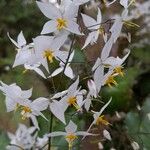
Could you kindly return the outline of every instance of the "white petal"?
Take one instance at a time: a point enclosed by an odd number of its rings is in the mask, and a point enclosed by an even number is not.
[[[128,6],[128,0],[120,0],[120,4],[125,8],[129,7]]]
[[[84,131],[79,131],[75,133],[77,134],[76,135],[84,136],[88,136],[95,135]]]
[[[112,140],[110,134],[107,130],[103,130],[103,136],[110,141]]]
[[[41,97],[36,99],[32,102],[32,109],[39,111],[42,111],[47,109],[49,102],[49,100],[47,98]]]
[[[45,23],[41,32],[41,34],[46,34],[51,33],[57,30],[57,22],[55,20],[51,20]]]
[[[82,35],[79,29],[79,25],[73,21],[69,20],[67,26],[67,28],[66,29],[71,32],[78,35]]]
[[[45,79],[46,79],[46,77],[42,71],[38,68],[34,68],[34,71],[39,74],[39,75]]]
[[[78,77],[74,83],[68,88],[68,93],[69,95],[74,94],[77,90],[79,82],[79,75]]]
[[[58,68],[47,78],[53,77],[57,75],[63,71],[63,68],[61,67],[59,68]]]
[[[94,82],[96,86],[97,92],[98,94],[100,92],[102,84],[102,80],[104,75],[104,67],[102,66],[100,66],[95,70],[94,75]]]
[[[57,101],[55,101],[50,104],[50,109],[51,111],[55,116],[57,118],[62,122],[65,124],[66,124],[64,113],[64,109],[62,109],[62,105]]]
[[[71,79],[75,78],[74,77],[73,71],[70,66],[67,66],[65,69],[64,74]]]
[[[8,36],[11,41],[15,46],[19,48],[19,46],[17,42],[10,37],[9,33],[7,33]]]
[[[97,29],[97,27],[95,25],[97,24],[96,20],[89,16],[84,14],[81,14],[83,19],[83,21],[86,27],[90,29]],[[91,27],[92,26],[94,27]]]
[[[101,109],[98,114],[99,117],[102,113],[110,103],[112,99],[111,97],[110,99]]]
[[[22,31],[21,31],[18,36],[17,41],[19,47],[21,47],[25,45],[26,45],[26,41]]]
[[[66,132],[56,131],[58,132],[54,132],[47,134],[48,137],[52,137],[61,136],[66,136],[67,135]]]
[[[107,42],[103,48],[101,54],[101,58],[103,62],[110,54],[111,49],[113,44],[113,38],[110,38]]]
[[[37,4],[43,14],[50,19],[54,19],[62,17],[61,16],[61,14],[57,7],[56,8],[53,4],[49,3],[41,3],[43,2],[36,1]]]
[[[39,125],[38,127],[38,122],[35,116],[31,115],[30,117],[34,126],[39,130],[40,130]]]
[[[27,99],[31,97],[32,95],[32,87],[31,89],[22,91],[22,94],[21,95],[23,99]]]
[[[77,129],[77,125],[73,122],[70,120],[69,124],[65,127],[66,132],[69,133],[75,133]]]
[[[54,95],[51,99],[56,99],[61,97],[65,95],[68,91],[69,90],[64,90],[66,91],[59,92]]]

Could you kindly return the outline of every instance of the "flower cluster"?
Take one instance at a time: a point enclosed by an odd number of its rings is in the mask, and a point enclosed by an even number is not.
[[[13,111],[19,111],[23,120],[29,118],[32,120],[34,127],[27,128],[26,126],[20,124],[18,129],[15,135],[8,133],[9,137],[11,140],[10,146],[8,146],[8,149],[19,149],[20,147],[23,149],[31,149],[29,148],[39,149],[48,143],[48,138],[58,136],[64,136],[69,145],[69,149],[72,149],[73,143],[77,138],[77,136],[94,136],[90,132],[92,126],[102,124],[107,126],[111,124],[105,119],[103,112],[107,106],[112,102],[112,98],[101,108],[98,110],[93,110],[92,103],[93,99],[99,100],[99,94],[102,87],[108,85],[110,88],[114,85],[118,84],[115,78],[118,76],[124,77],[123,64],[129,55],[130,53],[130,49],[123,58],[110,56],[110,53],[113,45],[117,40],[121,34],[123,25],[136,25],[128,20],[128,7],[135,1],[131,0],[120,0],[120,4],[124,7],[122,14],[111,19],[112,23],[108,33],[105,29],[104,24],[107,24],[107,21],[103,22],[102,13],[101,9],[97,7],[97,17],[95,19],[88,15],[81,12],[81,8],[92,2],[88,0],[64,0],[59,3],[44,2],[36,1],[37,5],[44,16],[48,18],[48,20],[44,25],[40,35],[35,37],[31,43],[27,43],[22,31],[19,34],[16,41],[8,34],[9,38],[16,48],[17,52],[13,67],[23,65],[25,69],[34,71],[39,75],[46,80],[48,78],[52,78],[60,73],[65,75],[73,81],[73,82],[68,88],[63,91],[57,91],[48,98],[40,97],[34,100],[31,100],[32,93],[32,89],[27,90],[23,90],[15,84],[7,85],[1,81],[0,89],[6,97],[6,107],[8,112]],[[80,86],[80,81],[81,77],[72,70],[71,64],[73,60],[75,51],[73,47],[76,39],[76,37],[86,37],[85,44],[80,48],[83,50],[88,46],[97,43],[101,34],[105,44],[100,55],[91,69],[92,74],[87,81],[87,88],[85,89]],[[40,130],[37,119],[38,116],[42,116],[49,124],[50,120],[43,115],[42,111],[48,110],[56,118],[64,124],[66,124],[66,112],[69,107],[72,107],[75,113],[92,113],[93,117],[93,121],[86,131],[77,131],[77,125],[71,119],[65,129],[65,132],[57,131],[44,134],[42,139],[38,137],[36,129]],[[56,60],[60,66],[52,72],[50,71],[49,66],[55,62]],[[65,46],[68,40],[70,41],[70,48],[65,50]],[[107,8],[117,0],[110,3],[105,2]],[[85,30],[83,30],[83,25],[88,33],[86,36]],[[82,25],[79,19],[82,19]]]

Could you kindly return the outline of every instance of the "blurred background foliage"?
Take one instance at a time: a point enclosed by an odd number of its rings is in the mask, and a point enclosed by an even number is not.
[[[125,67],[125,77],[117,77],[118,86],[112,88],[104,87],[101,92],[101,100],[106,101],[111,97],[113,98],[111,105],[107,108],[106,113],[108,113],[107,119],[113,124],[108,129],[111,135],[114,140],[112,142],[102,141],[106,150],[112,147],[116,148],[117,150],[124,149],[132,149],[130,145],[132,141],[138,142],[141,147],[150,150],[150,141],[149,143],[150,135],[150,66],[150,45],[147,44],[141,47],[131,47],[131,54],[126,63]],[[34,1],[6,0],[0,0],[0,11],[1,12],[0,19],[0,80],[8,84],[15,82],[24,89],[27,89],[33,87],[33,99],[39,96],[49,96],[49,93],[52,93],[54,89],[52,87],[51,80],[45,81],[33,72],[28,72],[23,75],[23,68],[21,67],[11,68],[16,54],[15,47],[11,43],[7,36],[8,31],[14,39],[22,29],[28,42],[31,42],[32,38],[38,36],[46,19],[39,10]],[[9,142],[7,136],[6,131],[15,132],[17,125],[21,120],[18,113],[6,113],[4,97],[0,92],[0,149],[5,149],[5,147]],[[82,51],[76,46],[75,56],[73,62],[79,62],[77,63],[73,63],[74,71],[84,77],[90,74],[91,63],[87,63],[86,56],[89,54]],[[79,126],[83,128],[89,125],[91,116],[85,116],[81,114],[76,115],[72,118],[71,110],[66,118],[70,119],[71,118],[79,123]],[[101,141],[101,139],[89,139],[81,144],[76,144],[76,149],[90,149],[88,142],[93,145],[91,147],[97,149],[97,141]],[[61,84],[59,91],[65,89],[70,84],[70,80],[64,76],[63,84],[60,76],[54,77],[54,83],[57,85]],[[39,118],[41,130],[39,134],[40,136],[49,131],[49,127],[43,118]],[[58,140],[54,138],[53,145],[63,145],[67,150],[66,143],[63,139]],[[64,126],[60,125],[58,119],[54,123],[53,130],[62,130]],[[99,111],[100,106],[98,102],[94,102],[94,103]],[[122,118],[118,119],[115,114],[116,110]],[[82,86],[86,88],[86,81],[81,81]],[[135,34],[135,43],[140,41]],[[45,115],[49,118],[50,113],[46,112]],[[97,129],[99,133],[103,127]],[[119,54],[123,52],[117,51],[115,52]],[[83,121],[84,117],[87,121]],[[29,125],[29,122],[25,123]]]

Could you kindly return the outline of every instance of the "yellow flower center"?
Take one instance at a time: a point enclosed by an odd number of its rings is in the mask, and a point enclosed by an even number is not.
[[[77,140],[77,136],[72,133],[69,133],[68,136],[67,134],[65,138],[69,145],[69,150],[72,149],[73,142],[76,138]]]
[[[114,76],[110,75],[106,81],[105,84],[109,86],[111,89],[112,85],[112,84],[117,85],[117,83],[114,78]]]
[[[67,102],[70,106],[73,105],[78,111],[80,108],[78,104],[77,105],[77,100],[75,96],[71,96],[73,97],[69,97],[67,101]]]
[[[106,125],[106,126],[110,124],[107,120],[104,119],[104,115],[100,116],[96,121],[96,125],[102,124]]]
[[[66,20],[62,18],[58,18],[57,21],[57,30],[60,30],[66,27],[67,27],[67,21]]]
[[[101,25],[100,28],[98,30],[100,34],[104,34],[104,29]]]
[[[22,112],[21,110],[22,119],[25,120],[28,116],[27,117],[28,113],[31,113],[32,111],[29,107],[25,106],[22,106]]]
[[[124,67],[119,66],[119,67],[114,68],[114,73],[116,73],[122,76],[123,78],[124,74],[124,73],[122,69]]]
[[[48,59],[51,64],[53,61],[54,55],[52,50],[48,49],[44,51],[43,56],[43,57]]]

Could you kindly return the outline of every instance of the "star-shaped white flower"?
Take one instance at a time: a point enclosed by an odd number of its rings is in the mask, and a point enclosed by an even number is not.
[[[76,34],[81,35],[80,31],[79,30],[79,26],[76,22],[76,18],[77,12],[76,5],[69,5],[69,8],[68,5],[63,10],[63,11],[52,4],[50,3],[44,3],[37,1],[37,4],[41,11],[47,18],[51,19],[50,21],[46,22],[42,30],[41,34],[45,34],[54,32],[59,31],[66,30],[72,33]]]
[[[64,35],[60,35],[56,37],[52,36],[39,36],[33,39],[34,44],[35,54],[37,58],[46,69],[48,71],[49,71],[48,66],[48,64],[47,60],[48,61],[51,63],[53,63],[54,59],[55,57],[55,59],[60,61],[65,54],[66,56],[66,52],[61,51],[59,50],[62,45],[63,45],[66,40],[68,35],[66,34],[62,34]]]
[[[50,133],[49,132],[48,137],[51,137],[64,136],[69,145],[69,148],[72,148],[73,144],[73,143],[78,136],[88,136],[93,135],[93,134],[83,131],[77,131],[77,126],[74,122],[70,121],[69,123],[65,128],[65,130],[66,132],[59,131]]]

